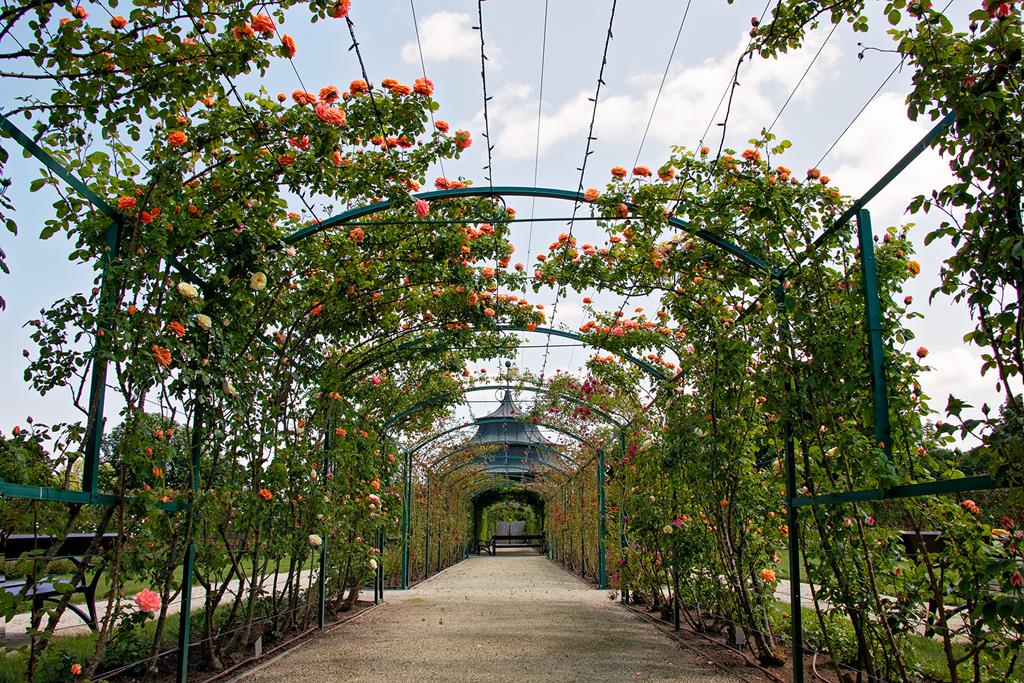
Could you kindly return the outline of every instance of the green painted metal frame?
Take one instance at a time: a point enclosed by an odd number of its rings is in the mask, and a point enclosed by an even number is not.
[[[471,428],[497,421],[501,418],[490,419],[486,418],[478,418],[476,420],[443,430],[425,438],[409,449],[410,453],[414,454],[423,448],[443,437],[458,431]],[[596,445],[584,439],[576,434],[557,425],[541,421],[529,423],[539,426],[547,428],[569,437],[581,444],[589,447],[596,448]]]
[[[473,444],[463,446],[447,452],[445,455],[433,461],[430,465],[431,469],[435,467],[452,457],[472,450],[480,447],[480,444]],[[552,454],[557,456],[568,465],[577,466],[578,464],[576,460],[559,450],[545,445],[538,444],[531,447],[543,452]],[[443,479],[446,474],[461,468],[469,464],[479,464],[475,460],[471,460],[457,467],[442,472],[434,471]],[[566,471],[559,468],[551,468],[564,473]]]
[[[607,562],[605,541],[606,531],[606,520],[605,479],[606,475],[605,466],[605,454],[604,449],[600,447],[597,451],[597,474],[598,524],[597,534],[598,558],[598,566],[597,570],[598,586],[602,590],[607,588]]]
[[[875,435],[875,446],[883,449],[890,460],[892,455],[890,419],[884,367],[884,350],[882,336],[881,306],[871,221],[869,211],[862,208],[857,215],[858,238],[865,314],[873,408],[873,423]]]
[[[499,390],[525,391],[553,396],[580,406],[587,408],[610,423],[620,428],[624,425],[619,416],[614,416],[589,403],[564,393],[556,392],[546,388],[528,385],[485,385],[477,387],[468,387],[455,391],[438,394],[419,401],[409,408],[402,411],[387,419],[381,426],[381,432],[384,432],[406,417],[429,406],[470,393]]]
[[[526,333],[533,333],[564,338],[580,342],[585,345],[597,349],[601,349],[621,358],[636,366],[657,381],[664,381],[670,379],[668,375],[649,363],[630,354],[610,349],[576,333],[569,331],[552,328],[538,327],[531,329],[518,326],[499,324],[495,326],[496,330]],[[436,334],[424,335],[407,340],[399,344],[395,349],[402,350],[419,347],[440,337],[455,336],[455,333],[446,332],[442,331]],[[473,332],[490,332],[494,330],[487,328],[481,328]],[[446,345],[440,344],[439,349]]]
[[[693,230],[682,220],[671,216],[667,223],[720,247],[778,282],[848,223],[855,215],[858,222],[866,325],[872,383],[874,429],[878,442],[888,453],[891,447],[876,267],[874,262],[870,218],[865,206],[956,121],[955,112],[951,112],[941,120],[831,226],[786,268],[779,270],[730,241],[703,230]],[[852,491],[809,497],[797,496],[792,422],[784,422],[787,517],[789,524],[790,565],[791,580],[799,585],[799,507],[835,504],[1001,488],[991,477],[982,476],[898,486],[885,490]],[[97,492],[100,444],[102,439],[106,368],[104,349],[97,338],[93,351],[82,491],[29,486],[0,480],[0,495],[10,498],[108,506],[121,503],[123,498]],[[0,114],[0,129],[113,221],[106,231],[107,250],[101,263],[100,311],[101,315],[113,304],[107,269],[120,254],[121,215],[4,116]],[[524,196],[586,203],[580,192],[548,188],[500,187],[470,188],[419,193],[416,198],[431,200],[467,197]],[[185,559],[179,639],[180,654],[177,680],[187,680],[190,597],[196,545],[192,534]],[[298,231],[282,240],[289,245],[349,221],[392,208],[388,200],[347,211]],[[794,644],[802,642],[799,591],[795,591],[791,610],[794,663],[794,683],[803,683],[802,649]],[[192,451],[193,467],[193,495],[198,491],[201,447],[202,408],[199,404],[194,418]],[[389,419],[383,431],[414,411],[456,395],[452,392],[423,401]],[[403,582],[408,582],[406,526],[410,519],[403,509]],[[411,454],[406,453],[406,508],[411,503]],[[189,281],[201,283],[173,256],[167,260]],[[572,333],[544,328],[542,333],[582,340]],[[382,568],[379,564],[375,586],[375,601],[382,592]],[[611,415],[587,405],[596,414],[622,427]],[[187,505],[171,503],[160,506],[169,511],[188,509]],[[556,394],[538,387],[518,387],[522,390]],[[462,394],[493,387],[463,389]],[[321,562],[325,562],[326,548],[322,546]],[[624,447],[624,434],[620,433],[620,445]],[[779,337],[786,338],[787,332],[782,330]],[[603,467],[598,470],[603,483]]]
[[[413,199],[421,199],[431,201],[455,198],[512,196],[563,200],[577,203],[590,204],[584,198],[583,193],[571,190],[551,188],[514,186],[490,186],[488,187],[472,187],[424,192],[413,195]],[[389,199],[380,202],[351,209],[301,229],[284,238],[284,244],[290,245],[353,220],[392,208],[392,203]],[[775,273],[766,262],[730,241],[705,230],[693,230],[686,221],[672,215],[667,222],[674,227],[689,233],[731,253],[745,263],[765,273]]]

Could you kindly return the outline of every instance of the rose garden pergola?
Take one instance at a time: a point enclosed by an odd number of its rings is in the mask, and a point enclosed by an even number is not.
[[[608,508],[605,486],[631,469],[635,452],[649,453],[655,468],[662,461],[667,472],[671,459],[685,459],[686,439],[692,439],[694,453],[707,435],[702,427],[678,426],[670,418],[673,401],[687,399],[689,386],[700,386],[681,363],[679,372],[667,372],[665,367],[631,352],[633,348],[645,349],[649,338],[633,338],[614,327],[619,316],[605,314],[604,325],[578,333],[528,322],[513,307],[481,315],[477,301],[452,305],[446,316],[436,321],[426,302],[418,301],[402,311],[405,329],[391,322],[368,322],[358,350],[340,354],[341,361],[321,360],[322,367],[300,379],[280,379],[286,376],[283,370],[273,376],[304,416],[275,451],[283,453],[259,467],[266,470],[268,480],[275,460],[283,460],[281,482],[296,480],[300,466],[312,465],[311,482],[294,498],[287,512],[263,512],[259,504],[247,513],[258,521],[252,526],[257,537],[273,534],[275,519],[295,521],[295,529],[313,531],[317,539],[309,565],[317,575],[317,589],[307,586],[305,600],[315,606],[316,622],[320,629],[327,627],[332,604],[332,582],[337,582],[339,597],[363,579],[358,572],[349,572],[352,557],[363,558],[361,553],[370,553],[375,600],[383,596],[386,574],[397,575],[395,582],[401,588],[409,588],[416,562],[410,553],[423,537],[423,577],[431,572],[431,529],[443,521],[451,530],[462,523],[464,531],[445,537],[451,548],[442,549],[438,531],[434,557],[438,567],[443,561],[458,561],[470,548],[464,536],[465,508],[482,495],[501,487],[529,489],[532,495],[546,496],[545,513],[553,523],[557,516],[571,514],[570,505],[578,505],[579,565],[586,567],[586,556],[592,552],[597,556],[593,574],[599,588],[608,587],[606,528],[613,512],[617,513],[613,521],[618,528],[617,556],[624,567],[634,560],[634,583],[619,573],[615,586],[627,602],[631,591],[641,595],[650,590],[642,581],[644,561],[629,554],[639,545],[631,538],[637,531],[629,500],[640,505],[623,484],[616,482],[619,506],[613,511]],[[952,110],[940,118],[929,133],[909,150],[900,161],[860,198],[842,203],[833,215],[823,211],[819,217],[823,228],[802,244],[806,248],[787,259],[791,252],[773,250],[769,240],[759,241],[760,218],[752,217],[748,226],[742,223],[747,211],[723,213],[722,221],[730,224],[712,229],[718,216],[695,216],[692,207],[686,219],[679,211],[684,185],[668,194],[646,193],[642,186],[613,189],[599,197],[584,191],[585,160],[577,190],[494,185],[487,176],[488,184],[427,192],[402,192],[402,196],[370,201],[280,235],[277,240],[244,245],[243,259],[272,259],[292,254],[330,254],[339,249],[338,273],[318,290],[308,292],[299,285],[291,290],[282,287],[279,299],[265,304],[278,320],[277,300],[287,309],[290,291],[298,291],[294,304],[298,307],[293,326],[282,325],[279,338],[253,328],[246,343],[231,347],[240,357],[258,353],[275,360],[278,370],[294,362],[313,367],[314,350],[333,334],[331,325],[340,329],[342,316],[359,314],[345,299],[354,288],[341,289],[347,282],[356,282],[363,262],[351,268],[351,251],[364,248],[378,231],[401,226],[435,229],[442,235],[458,229],[471,236],[477,225],[501,232],[517,221],[504,207],[504,197],[527,197],[572,202],[572,215],[557,216],[550,221],[573,224],[579,207],[591,205],[595,217],[611,231],[621,231],[623,224],[638,234],[651,235],[650,244],[655,245],[655,237],[684,235],[703,244],[701,260],[689,260],[694,249],[655,248],[656,255],[671,265],[661,265],[654,257],[653,273],[627,262],[626,268],[635,268],[623,280],[612,282],[601,264],[586,272],[576,251],[571,226],[567,237],[559,237],[552,259],[533,275],[535,283],[554,277],[561,295],[564,280],[607,288],[611,292],[629,291],[661,277],[676,284],[675,293],[683,291],[680,278],[688,278],[698,288],[705,277],[691,274],[699,263],[705,273],[708,264],[727,273],[718,303],[737,288],[747,287],[736,299],[746,304],[737,314],[720,319],[729,324],[707,329],[707,349],[733,343],[741,325],[762,330],[764,337],[751,355],[754,367],[762,363],[767,376],[771,371],[786,379],[774,385],[778,396],[757,396],[757,402],[781,406],[781,414],[774,414],[763,421],[773,436],[764,438],[768,455],[779,462],[785,492],[779,501],[784,509],[784,546],[789,550],[788,574],[791,585],[800,585],[802,546],[801,530],[814,525],[816,535],[826,537],[818,511],[826,517],[847,505],[1006,489],[1014,495],[1020,486],[1011,468],[999,470],[996,475],[983,474],[922,480],[916,471],[902,472],[902,459],[893,454],[894,442],[907,439],[906,408],[891,406],[892,397],[904,391],[907,383],[902,359],[897,362],[886,354],[892,354],[892,332],[883,313],[891,308],[892,279],[881,285],[868,203],[926,150],[957,130],[959,111]],[[225,433],[232,425],[246,422],[231,402],[240,393],[227,374],[219,388],[204,373],[205,364],[194,364],[170,381],[189,417],[186,489],[157,499],[150,493],[152,487],[129,484],[126,478],[113,490],[104,490],[101,483],[106,398],[110,363],[121,362],[121,350],[114,347],[104,330],[117,330],[117,312],[130,300],[141,301],[156,296],[157,286],[131,279],[131,247],[157,216],[147,212],[148,221],[132,211],[119,207],[116,197],[90,185],[95,180],[73,170],[23,132],[6,116],[0,119],[3,132],[92,207],[87,211],[109,223],[101,245],[94,249],[100,273],[92,350],[83,355],[89,362],[87,418],[82,435],[82,474],[80,487],[42,485],[31,481],[0,481],[0,494],[8,501],[67,506],[74,515],[82,508],[139,511],[149,506],[176,525],[186,521],[176,532],[186,540],[172,566],[182,566],[180,583],[166,578],[167,591],[176,584],[181,607],[175,655],[178,680],[188,680],[190,653],[198,644],[192,637],[191,596],[199,569],[197,534],[206,534],[204,517],[215,499],[212,464],[228,439]],[[802,330],[808,318],[825,311],[819,303],[828,300],[818,292],[809,293],[805,302],[799,289],[799,283],[815,282],[804,267],[837,258],[827,254],[856,230],[856,272],[853,278],[863,310],[859,321],[863,334],[858,349],[865,373],[850,372],[850,383],[860,383],[870,397],[870,434],[862,435],[879,466],[893,475],[874,477],[875,487],[819,488],[816,482],[822,478],[817,460],[811,465],[811,448],[807,443],[807,412],[813,408],[804,406],[808,393],[796,381],[808,360],[820,355],[822,347],[801,346],[794,340],[794,326]],[[549,382],[516,380],[509,374],[496,384],[428,386],[426,374],[414,375],[412,369],[442,361],[452,366],[451,357],[462,358],[460,346],[477,334],[493,341],[492,358],[515,348],[517,332],[544,335],[546,345],[552,337],[564,337],[612,354],[622,367],[634,367],[650,384],[660,412],[657,420],[640,411],[618,415],[603,402],[608,398],[577,391],[575,394]],[[530,462],[530,476],[523,476],[523,464],[510,468],[507,456],[503,466],[489,457],[479,443],[449,442],[460,437],[467,428],[481,428],[488,424],[487,417],[467,423],[451,425],[456,406],[476,391],[535,392],[552,406],[575,405],[595,417],[599,427],[584,429],[578,425],[549,421],[534,413],[522,416],[528,425],[543,427],[572,441],[570,446],[557,443],[536,445],[548,455]],[[154,282],[166,279],[192,285],[197,293],[184,295],[190,306],[207,301],[244,306],[242,297],[212,276],[231,271],[230,248],[243,248],[212,237],[197,240],[194,249],[179,244],[174,251],[156,256],[161,267]],[[730,157],[704,161],[692,156],[678,161],[678,169],[688,164],[707,164],[715,169],[706,181],[714,185],[724,177],[742,176],[735,184],[776,178],[772,169],[760,170],[760,152],[745,159],[751,170]],[[369,493],[369,512],[362,509],[329,520],[327,512],[302,511],[303,495],[323,489],[325,504],[329,494],[346,500],[364,495],[363,487],[371,483],[382,494]],[[388,163],[390,132],[387,112],[381,112],[385,95],[366,84],[365,131],[381,130],[380,163]],[[789,642],[801,645],[793,648],[793,680],[803,681],[805,640],[799,591],[791,591]],[[374,384],[381,384],[380,372],[387,371],[397,375],[410,367],[409,379],[402,385],[407,396],[401,393],[377,400],[356,390],[372,375]],[[395,242],[397,256],[422,256],[429,248],[416,239],[399,236]],[[385,543],[389,501],[401,502],[396,543]],[[258,387],[240,389],[262,409],[278,404]],[[711,386],[722,386],[727,397],[745,411],[746,402],[727,392],[735,379],[708,375]],[[448,255],[475,278],[479,269],[469,260],[469,250],[452,250]],[[244,481],[245,477],[231,483],[227,478],[218,486],[255,488],[268,504],[275,492]],[[674,568],[673,606],[678,629],[680,610],[687,609],[680,594],[678,567]],[[1009,601],[990,601],[999,614],[990,618],[1019,619]],[[643,405],[634,387],[618,386],[616,396]],[[552,552],[562,560],[578,551],[553,540]],[[296,419],[289,417],[288,408],[272,408],[273,425]],[[336,575],[335,544],[345,557],[344,579]],[[584,500],[593,485],[595,512],[591,516],[584,514]],[[89,552],[99,552],[104,528],[113,512],[97,527],[96,542]],[[598,106],[607,51],[607,39],[593,108]],[[690,411],[711,426],[718,419],[714,408],[705,417],[696,408]],[[360,530],[373,530],[373,543],[351,540]],[[351,119],[362,92],[354,89],[348,99]],[[704,376],[700,358],[687,361],[694,375]],[[342,169],[362,162],[354,155],[335,164]],[[813,455],[824,463],[831,452],[822,445]],[[47,553],[58,558],[62,541],[56,538]],[[340,485],[346,466],[360,474]],[[555,481],[564,493],[560,499],[544,483]],[[487,123],[486,71],[483,70],[484,121]],[[355,446],[346,445],[354,437],[348,433],[358,428],[361,442]],[[642,422],[650,436],[643,442],[636,436]],[[329,181],[317,176],[310,188],[321,189]],[[355,46],[358,46],[351,19],[343,13]],[[1008,577],[1013,568],[1012,550],[1003,569]],[[496,276],[483,273],[483,292]],[[480,15],[481,55],[484,56],[482,4]],[[896,371],[900,376],[898,388],[887,377]],[[152,671],[156,654],[141,662]],[[593,138],[593,120],[587,137],[587,156]],[[181,189],[175,201],[181,210],[185,190]],[[414,205],[417,218],[401,215]],[[386,249],[369,253],[367,259],[379,258]],[[238,573],[239,559],[231,557],[229,563]],[[157,363],[170,369],[153,347]],[[739,285],[738,271],[752,285]],[[313,433],[317,438],[303,441],[298,435]],[[605,459],[614,454],[616,465],[612,469]],[[294,159],[278,169],[270,185]],[[315,116],[331,124],[319,108]],[[430,428],[411,427],[418,419]],[[677,199],[668,211],[666,197]],[[672,271],[671,259],[678,259],[678,270]],[[796,333],[802,342],[811,340],[806,334]],[[301,185],[295,178],[287,181],[288,186]],[[722,509],[734,504],[723,497]],[[675,415],[681,426],[687,414]],[[395,558],[395,567],[387,567],[387,559]],[[384,497],[384,490],[393,490],[393,498]],[[592,548],[587,546],[589,534],[594,535]],[[728,182],[715,191],[728,192]],[[679,505],[674,489],[671,504]],[[262,291],[252,279],[251,290]],[[626,236],[626,242],[646,239]],[[390,91],[387,97],[405,97]],[[159,636],[152,651],[159,651]],[[292,565],[298,551],[291,550]],[[763,590],[756,580],[750,586]],[[488,174],[490,174],[490,149],[488,149]],[[774,583],[774,571],[766,583]],[[205,351],[212,343],[201,342]],[[316,275],[312,268],[304,275]],[[893,424],[903,425],[896,431]]]

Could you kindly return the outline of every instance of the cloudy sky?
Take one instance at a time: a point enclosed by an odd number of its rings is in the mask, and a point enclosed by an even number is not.
[[[717,147],[723,111],[715,112],[746,39],[751,17],[763,13],[765,0],[643,0],[618,3],[595,127],[594,154],[587,160],[585,186],[603,187],[612,165],[661,165],[673,145],[697,146],[707,131],[706,142]],[[740,148],[776,119],[774,133],[795,143],[783,162],[795,170],[813,167],[863,106],[868,105],[820,166],[846,194],[860,195],[930,128],[930,121],[909,122],[904,105],[910,73],[898,71],[872,100],[872,96],[898,63],[898,55],[858,47],[892,48],[881,16],[869,34],[854,34],[847,25],[814,31],[805,49],[771,60],[744,64],[728,126],[727,144]],[[492,143],[494,185],[532,185],[576,189],[612,0],[489,0],[482,5]],[[476,2],[441,0],[394,2],[353,0],[352,16],[371,81],[393,77],[409,84],[425,70],[436,85],[441,117],[472,132],[476,143],[460,161],[445,164],[445,174],[485,182],[480,39]],[[30,348],[22,324],[51,301],[88,282],[92,273],[66,264],[67,243],[35,239],[52,197],[27,195],[27,183],[38,175],[36,163],[15,158],[4,173],[16,181],[10,193],[19,209],[20,236],[0,235],[14,274],[0,277],[0,293],[9,303],[0,316],[0,381],[0,428],[7,429],[31,414],[42,418],[69,415],[66,395],[35,397],[22,386],[23,348]],[[950,391],[978,405],[986,400],[996,406],[995,377],[980,378],[978,352],[963,345],[962,336],[972,326],[966,311],[943,297],[927,303],[947,246],[938,243],[918,252],[924,271],[908,289],[926,319],[913,322],[918,336],[909,346],[927,345],[934,370],[924,376],[925,389],[939,408]],[[311,91],[330,84],[343,86],[360,75],[343,20],[308,24],[302,8],[291,13],[284,27],[299,44],[293,66],[281,60],[263,79],[243,79],[244,87],[290,92],[302,82]],[[903,210],[911,197],[947,182],[948,166],[929,150],[869,206],[877,232],[907,219]],[[521,352],[517,365],[547,372],[578,368],[591,351],[553,339],[545,360],[544,337],[525,335],[534,348]],[[564,223],[516,223],[514,229],[517,259],[544,249]],[[572,206],[548,201],[509,200],[521,216],[565,216]],[[575,329],[584,319],[578,295],[558,303],[554,325]],[[949,13],[959,22],[976,3],[954,0]],[[935,219],[919,217],[913,233],[919,245]],[[10,106],[21,83],[2,89],[0,106]],[[622,300],[589,292],[602,307],[618,307]],[[551,310],[553,291],[530,296]],[[578,223],[573,233],[586,242],[589,227]],[[472,405],[475,416],[489,412],[494,405]],[[485,366],[493,375],[500,361]],[[416,12],[422,53],[416,41]],[[626,308],[652,303],[638,299]]]

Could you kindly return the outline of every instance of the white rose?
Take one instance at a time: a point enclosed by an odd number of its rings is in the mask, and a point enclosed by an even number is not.
[[[267,276],[262,272],[255,272],[250,279],[250,287],[255,291],[261,291],[267,286]]]
[[[319,535],[315,534],[308,535],[308,541],[310,546],[315,548],[319,548],[322,544],[322,539]]]
[[[371,569],[375,570],[378,568],[378,564],[376,560],[376,559],[371,558],[368,562],[368,566],[369,565]]]
[[[201,328],[205,330],[210,330],[212,326],[212,320],[209,316],[199,313],[201,314],[196,314],[195,319],[196,324]]]
[[[222,387],[225,393],[233,397],[238,395],[237,391],[234,387],[230,379],[226,378],[222,382]]]
[[[196,299],[199,293],[197,288],[193,285],[187,282],[182,281],[177,284],[177,289],[180,295],[188,299]]]
[[[285,251],[288,256],[293,257],[297,254],[296,248],[292,247],[288,247]]]

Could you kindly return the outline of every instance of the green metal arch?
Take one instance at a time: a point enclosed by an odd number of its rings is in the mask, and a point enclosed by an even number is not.
[[[396,414],[384,422],[379,429],[382,434],[400,420],[422,409],[452,397],[480,391],[509,390],[526,391],[559,397],[577,405],[585,407],[620,429],[628,426],[628,422],[621,422],[614,416],[586,402],[571,396],[545,388],[526,385],[519,386],[503,385],[484,385],[486,386],[463,388],[460,392],[451,391],[431,396]]]
[[[424,192],[413,195],[416,199],[432,200],[467,197],[519,196],[572,201],[576,203],[588,203],[581,192],[563,189],[519,186],[482,186]],[[392,203],[389,199],[348,210],[320,222],[301,229],[284,238],[284,244],[289,245],[352,220],[383,211],[391,207]],[[745,263],[773,276],[777,271],[764,261],[732,242],[705,230],[695,230],[685,221],[672,215],[668,220],[669,224],[727,251]]]
[[[469,451],[479,446],[479,444],[465,445],[448,452],[443,456],[430,463],[429,467],[433,468],[447,460],[453,456]],[[578,465],[575,459],[563,453],[559,450],[548,446],[540,445],[539,444],[531,447],[556,455],[563,461],[574,466]],[[449,472],[459,468],[458,467],[448,471]],[[563,473],[565,471],[558,469]]]
[[[439,478],[442,481],[448,477],[477,463],[473,459],[464,463],[458,465],[444,472]],[[572,474],[566,470],[551,464],[544,464],[543,466],[547,471],[557,472],[566,483],[571,480]],[[490,473],[480,470],[482,474],[487,474],[499,478],[504,478],[512,485],[519,483],[502,475],[502,474],[490,472]],[[469,479],[468,475],[455,480],[454,484],[459,484]]]
[[[478,418],[473,421],[443,430],[422,440],[406,451],[411,455],[434,442],[434,441],[454,432],[471,427],[478,426],[495,421],[495,419],[482,418]],[[597,448],[597,446],[582,438],[576,434],[556,425],[541,421],[532,423],[552,430],[569,437],[575,440],[582,445]]]
[[[572,480],[572,475],[564,470],[548,466],[551,471],[556,472],[561,475],[562,481],[567,483]],[[450,483],[453,487],[457,487],[469,481],[472,473],[468,473],[459,476],[455,481]],[[487,484],[491,486],[505,485],[518,486],[524,486],[524,483],[505,478],[503,484]],[[449,474],[456,472],[460,469],[465,469],[466,463],[456,468],[451,469]],[[501,475],[492,473],[491,476],[501,479],[503,478]]]
[[[580,342],[586,345],[597,349],[601,349],[626,360],[637,367],[656,380],[663,381],[670,379],[667,375],[659,370],[649,363],[630,354],[610,349],[602,345],[586,339],[577,333],[551,328],[537,327],[532,329],[516,326],[500,324],[496,326],[498,330],[528,333],[534,333],[560,337]],[[398,345],[397,349],[401,350],[418,346],[423,343],[439,336],[445,336],[450,333],[442,332],[435,335],[424,335],[405,341]],[[480,329],[475,331],[494,331],[489,329]]]

